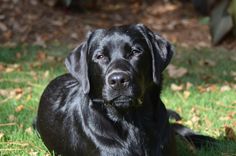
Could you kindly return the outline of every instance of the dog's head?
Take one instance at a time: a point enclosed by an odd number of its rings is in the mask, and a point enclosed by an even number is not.
[[[121,108],[128,108],[135,104],[139,104],[146,89],[153,85],[161,85],[160,83],[161,73],[170,61],[173,54],[173,49],[169,42],[164,39],[159,35],[153,33],[153,32],[143,25],[137,24],[138,25],[133,25],[114,27],[110,29],[98,29],[88,35],[87,40],[80,45],[71,53],[70,53],[65,62],[68,71],[80,82],[84,92],[84,94],[88,94],[93,99],[100,99],[112,105],[118,109]]]

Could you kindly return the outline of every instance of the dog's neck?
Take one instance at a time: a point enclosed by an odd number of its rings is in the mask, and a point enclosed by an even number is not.
[[[162,138],[154,138],[161,136],[155,133],[163,133],[158,131],[159,127],[158,120],[159,115],[158,108],[161,103],[160,99],[156,98],[160,96],[154,95],[153,89],[150,89],[148,93],[144,97],[142,106],[128,110],[126,113],[121,114],[111,106],[104,103],[104,100],[94,99],[93,100],[89,99],[89,105],[81,106],[81,108],[86,110],[80,112],[88,112],[85,114],[80,114],[84,117],[80,117],[85,120],[81,122],[90,130],[87,134],[89,137],[93,138],[95,144],[100,148],[104,148],[104,146],[99,146],[104,143],[110,145],[107,149],[116,149],[119,147],[118,149],[128,148],[127,151],[135,153],[143,153],[140,155],[146,155],[147,151],[143,150],[152,148],[156,149],[156,147],[146,147],[151,145],[151,143],[156,142]],[[116,152],[118,153],[124,150],[121,150]],[[98,126],[103,124],[103,127]],[[105,149],[101,149],[102,151],[107,150]],[[136,140],[132,139],[136,137]],[[128,155],[127,153],[123,155]],[[149,92],[153,92],[152,94]]]

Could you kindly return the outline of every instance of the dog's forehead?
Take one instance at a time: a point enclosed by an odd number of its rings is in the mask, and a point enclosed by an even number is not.
[[[113,27],[109,29],[97,30],[99,31],[95,32],[93,43],[97,44],[98,45],[103,46],[109,44],[117,45],[118,46],[127,43],[131,44],[137,40],[140,39],[144,38],[143,37],[139,30],[134,28],[134,27],[123,26],[121,27]]]

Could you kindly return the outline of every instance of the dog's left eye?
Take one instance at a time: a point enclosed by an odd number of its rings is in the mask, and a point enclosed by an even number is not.
[[[142,50],[140,49],[132,49],[132,54],[134,55],[138,55],[142,53]]]
[[[104,58],[105,56],[103,54],[99,54],[96,56],[96,60],[97,58],[99,60]]]

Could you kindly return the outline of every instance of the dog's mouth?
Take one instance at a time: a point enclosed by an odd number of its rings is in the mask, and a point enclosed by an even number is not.
[[[121,96],[117,97],[107,103],[117,108],[123,108],[136,107],[140,106],[142,103],[141,99],[134,98],[127,96]]]
[[[119,110],[123,110],[135,107],[139,107],[141,106],[143,102],[141,98],[134,98],[129,96],[125,96],[121,95],[123,96],[119,96],[109,101],[108,101],[101,99],[93,99],[93,102],[97,103],[104,104],[105,108],[106,106],[110,106],[114,107]]]

